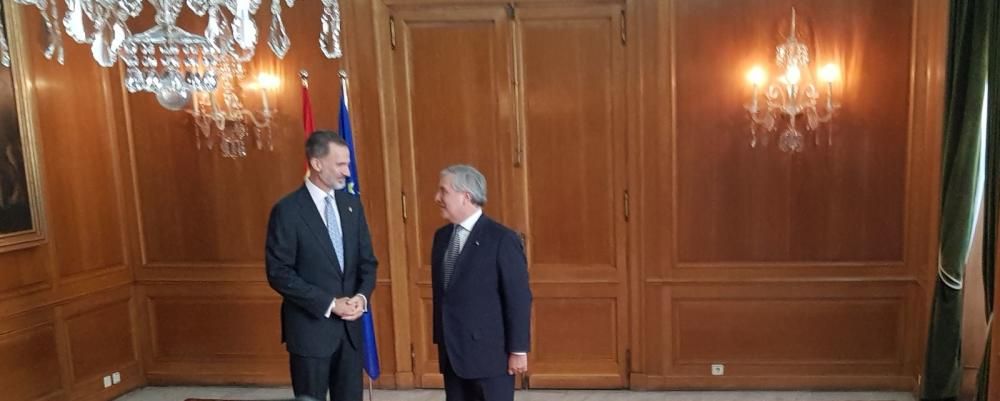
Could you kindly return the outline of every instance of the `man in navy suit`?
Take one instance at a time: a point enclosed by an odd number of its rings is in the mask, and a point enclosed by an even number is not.
[[[442,171],[435,201],[441,209],[443,217],[451,223],[437,230],[432,246],[433,322],[433,341],[438,345],[440,370],[444,377],[446,401],[513,401],[514,375],[527,372],[527,353],[530,348],[530,314],[532,295],[529,286],[526,258],[520,238],[515,232],[484,215],[482,209],[486,201],[486,182],[484,176],[472,166],[454,165]]]
[[[283,298],[281,309],[282,338],[290,355],[290,369],[294,394],[325,401],[328,390],[333,401],[360,401],[362,397],[362,365],[360,349],[362,345],[362,328],[357,320],[367,308],[367,302],[375,286],[377,261],[374,255],[364,211],[358,198],[341,191],[350,175],[349,164],[350,157],[347,145],[336,133],[329,131],[316,131],[305,142],[310,174],[304,185],[278,201],[271,211],[266,238],[266,270],[269,283]]]

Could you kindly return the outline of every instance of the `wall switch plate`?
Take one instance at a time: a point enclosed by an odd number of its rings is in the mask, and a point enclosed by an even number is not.
[[[112,384],[112,377],[110,376],[104,376],[103,379],[103,384],[104,388],[107,388],[111,386]]]
[[[115,384],[119,384],[121,381],[121,376],[120,372],[114,372],[111,377],[112,377],[112,383]]]

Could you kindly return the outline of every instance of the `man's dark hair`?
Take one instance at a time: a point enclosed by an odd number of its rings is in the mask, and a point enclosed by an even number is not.
[[[311,133],[305,144],[305,149],[307,160],[314,158],[321,158],[326,156],[329,152],[329,145],[331,142],[340,146],[347,147],[347,143],[335,132],[330,130],[319,130]]]

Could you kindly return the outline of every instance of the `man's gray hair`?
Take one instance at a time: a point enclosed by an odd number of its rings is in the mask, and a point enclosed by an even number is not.
[[[452,177],[451,184],[453,190],[459,192],[469,192],[472,202],[481,207],[485,205],[487,198],[486,178],[478,170],[471,166],[467,165],[452,165],[441,171],[441,176],[448,175]]]

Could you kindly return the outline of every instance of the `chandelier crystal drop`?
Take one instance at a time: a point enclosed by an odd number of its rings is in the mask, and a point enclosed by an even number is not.
[[[14,4],[36,7],[42,18],[46,36],[45,57],[64,64],[63,32],[76,43],[89,45],[95,62],[104,67],[112,67],[120,60],[125,66],[124,85],[130,92],[153,92],[158,98],[178,100],[185,91],[191,99],[194,92],[212,92],[218,87],[221,63],[247,63],[253,58],[259,36],[259,29],[254,18],[264,0],[14,0]],[[333,59],[342,57],[340,6],[338,0],[322,0],[323,11],[320,16],[321,32],[318,41],[324,56]],[[287,55],[291,45],[282,16],[282,8],[295,6],[295,0],[271,0],[267,45],[279,59]],[[208,19],[204,33],[189,32],[177,26],[177,17],[185,7],[196,15]],[[155,9],[155,26],[134,34],[129,27],[135,28],[134,19],[140,15],[147,3]],[[0,64],[8,67],[11,61],[4,29],[0,29]]]

